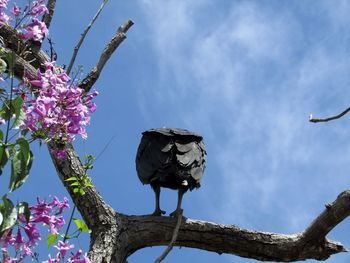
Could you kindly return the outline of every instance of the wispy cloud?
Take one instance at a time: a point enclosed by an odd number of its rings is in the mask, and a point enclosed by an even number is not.
[[[350,169],[341,164],[349,161],[349,155],[343,155],[345,148],[350,149],[350,143],[346,141],[343,149],[330,153],[336,147],[327,145],[326,141],[332,138],[339,144],[339,138],[334,139],[332,133],[340,133],[345,127],[341,123],[326,128],[323,124],[317,127],[306,122],[310,111],[329,113],[348,102],[341,93],[350,94],[346,90],[350,80],[346,73],[350,66],[348,53],[344,57],[345,41],[335,50],[330,50],[331,43],[336,42],[340,34],[337,26],[344,21],[333,15],[332,5],[324,23],[332,23],[329,34],[323,37],[320,31],[313,39],[313,26],[304,27],[305,22],[294,9],[264,6],[261,2],[236,1],[216,16],[209,16],[220,12],[208,1],[141,1],[152,33],[149,40],[154,48],[159,67],[158,83],[153,90],[160,108],[165,104],[174,106],[174,122],[202,132],[210,149],[208,169],[211,173],[206,175],[205,182],[207,191],[200,196],[218,218],[253,227],[281,225],[288,231],[299,231],[313,215],[320,201],[315,201],[310,197],[333,196],[345,181],[344,176]],[[271,221],[257,222],[257,213],[264,214]],[[286,216],[277,217],[269,212],[271,208]],[[333,169],[341,175],[335,178],[331,173]],[[207,193],[218,195],[211,198]],[[218,204],[213,201],[218,199],[222,201]],[[330,184],[335,186],[329,191]],[[322,12],[326,9],[320,5]]]

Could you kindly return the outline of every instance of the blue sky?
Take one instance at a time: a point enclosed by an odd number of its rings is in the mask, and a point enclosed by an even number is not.
[[[101,93],[96,100],[99,110],[93,115],[87,141],[76,140],[76,147],[81,154],[88,153],[98,155],[109,141],[114,138],[98,160],[91,174],[97,188],[108,203],[119,212],[130,214],[146,214],[154,210],[154,195],[149,186],[142,186],[136,175],[134,160],[142,130],[158,127],[183,127],[203,135],[208,153],[208,162],[201,189],[185,194],[183,205],[185,217],[237,225],[243,228],[285,233],[301,232],[323,209],[325,204],[334,200],[339,193],[349,187],[350,165],[349,117],[330,123],[314,125],[307,121],[310,114],[320,117],[336,114],[349,106],[350,87],[350,1],[284,1],[174,0],[137,0],[132,1],[110,1],[86,40],[77,59],[77,64],[83,64],[86,74],[96,62],[101,52],[118,27],[129,17],[135,22],[126,39],[109,62],[95,87]],[[58,1],[50,35],[55,43],[59,63],[67,64],[80,34],[99,6],[101,1]],[[12,198],[35,200],[35,196],[66,195],[50,161],[45,146],[34,150],[36,158],[32,173],[27,183],[14,194]],[[252,260],[182,248],[174,248],[166,262],[257,262]],[[345,220],[328,236],[350,247],[349,220]],[[129,262],[152,262],[164,248],[147,248],[139,251],[130,258]],[[170,213],[176,206],[176,191],[162,190],[161,206]],[[344,253],[333,257],[326,262],[349,263],[350,256]],[[89,242],[83,239],[79,241],[86,251]],[[2,184],[7,186],[8,178],[1,176]]]

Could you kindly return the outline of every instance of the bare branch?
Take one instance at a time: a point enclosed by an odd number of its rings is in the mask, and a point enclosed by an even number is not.
[[[48,0],[47,7],[47,8],[49,12],[48,15],[46,12],[44,15],[42,21],[43,22],[45,23],[47,28],[49,28],[54,14],[56,2],[56,0]]]
[[[310,259],[323,260],[328,258],[333,254],[346,251],[345,247],[340,243],[326,239],[326,235],[338,224],[343,220],[350,215],[350,189],[340,194],[332,204],[326,206],[326,208],[312,223],[304,232],[290,235],[255,231],[242,229],[233,225],[225,225],[196,220],[186,219],[181,225],[175,245],[202,249],[219,253],[227,253],[263,261],[270,261],[287,262]],[[141,216],[127,216],[129,224],[127,228],[131,230],[128,234],[130,244],[128,254],[129,255],[137,250],[146,246],[166,245],[171,238],[170,234],[173,227],[173,219],[169,217]]]
[[[177,223],[175,228],[173,234],[172,238],[168,246],[162,254],[156,259],[154,263],[159,263],[165,259],[168,254],[169,254],[173,247],[178,235],[182,219],[183,211],[183,209],[181,209],[179,213],[177,215]]]
[[[303,233],[303,239],[311,241],[311,240],[317,242],[322,242],[326,235],[337,225],[350,215],[350,189],[341,193],[333,203],[327,204],[325,209],[311,224]]]
[[[119,27],[115,35],[107,45],[101,55],[99,60],[97,64],[83,80],[79,85],[82,88],[87,92],[90,90],[93,85],[97,80],[104,66],[114,52],[126,37],[126,33],[130,27],[134,24],[131,20],[127,20],[123,25]]]
[[[326,122],[338,119],[345,115],[346,114],[350,111],[350,107],[348,108],[339,114],[337,115],[326,118],[320,118],[322,119],[317,118],[313,118],[311,114],[309,120],[309,121],[315,123],[322,122]]]
[[[13,51],[16,55],[15,76],[19,78],[23,78],[24,68],[26,68],[30,74],[34,71],[42,66],[46,62],[50,60],[50,59],[45,52],[41,50],[37,50],[33,42],[23,40],[16,30],[10,26],[6,25],[2,25],[0,28],[0,36],[4,41],[4,47],[9,50]]]
[[[103,9],[108,0],[103,0],[103,2],[97,12],[92,19],[87,27],[81,35],[81,37],[78,42],[74,49],[71,59],[66,71],[68,75],[69,75],[73,66],[77,55],[80,47],[82,44],[88,32],[96,20]]]

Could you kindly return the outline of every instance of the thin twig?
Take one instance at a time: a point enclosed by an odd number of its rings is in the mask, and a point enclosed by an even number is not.
[[[182,219],[183,211],[183,209],[182,208],[178,214],[177,223],[175,229],[174,229],[172,238],[169,244],[165,250],[154,262],[155,263],[161,263],[161,261],[163,261],[170,252],[172,249],[177,238],[179,231]]]
[[[42,19],[42,23],[43,21],[48,29],[49,28],[54,14],[56,2],[56,0],[48,0],[47,7],[47,8],[49,12],[48,15],[46,12],[44,15]]]
[[[81,37],[79,40],[79,41],[75,47],[69,64],[66,72],[69,76],[71,70],[73,66],[77,55],[80,47],[82,44],[88,32],[96,20],[103,9],[108,0],[103,0],[103,1],[100,7],[97,12],[92,19],[87,27],[81,35]]]
[[[70,217],[69,222],[66,229],[63,241],[64,242],[69,238],[68,235],[71,223],[72,222],[76,207],[76,205],[74,204],[72,212]]]
[[[107,143],[96,157],[94,161],[95,164],[96,162],[102,155],[107,149],[112,142],[116,136],[116,134],[114,134]]]
[[[322,122],[326,122],[338,119],[345,115],[346,114],[350,111],[350,107],[348,108],[339,114],[337,115],[326,118],[313,118],[311,114],[309,120],[309,121],[315,123]]]
[[[106,46],[100,57],[100,58],[97,64],[90,72],[82,81],[79,85],[82,88],[87,92],[90,90],[93,85],[97,80],[106,63],[114,52],[126,37],[126,33],[130,27],[134,24],[131,20],[127,20],[123,25],[119,27],[116,33],[109,43]]]

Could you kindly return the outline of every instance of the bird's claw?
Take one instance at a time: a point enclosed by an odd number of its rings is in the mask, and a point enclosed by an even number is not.
[[[178,215],[183,213],[183,210],[181,209],[177,209],[171,213],[170,214],[171,217],[176,217],[174,218],[178,217]]]
[[[161,216],[167,213],[166,212],[166,211],[160,209],[156,209],[152,214],[154,216]]]

